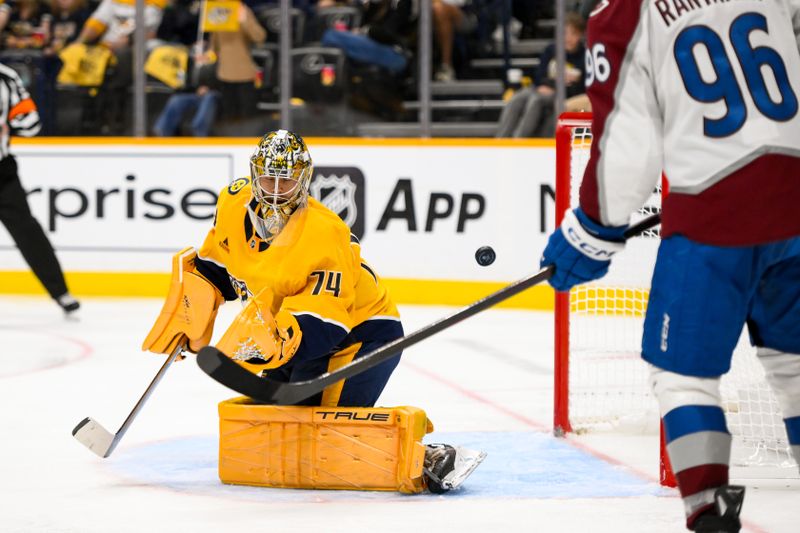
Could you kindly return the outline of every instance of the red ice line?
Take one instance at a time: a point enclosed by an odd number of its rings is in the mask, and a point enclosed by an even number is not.
[[[29,374],[32,374],[48,370],[83,360],[91,356],[95,349],[90,344],[79,339],[52,333],[44,332],[45,335],[57,338],[76,345],[80,348],[78,355],[73,358],[67,357],[62,360],[58,361],[39,367],[31,368],[24,370],[8,373],[0,373],[0,379],[17,377]]]
[[[539,431],[551,433],[552,427],[522,415],[448,379],[436,373],[414,364],[405,359],[402,364],[406,367],[466,396],[480,403],[484,404],[517,420]],[[650,482],[658,483],[658,478],[618,460],[606,454],[594,449],[579,441],[568,437],[563,440],[569,444],[588,454],[613,465],[624,468],[638,477]],[[765,529],[742,519],[742,525],[754,533],[769,533]],[[679,497],[678,491],[674,489],[668,497]]]

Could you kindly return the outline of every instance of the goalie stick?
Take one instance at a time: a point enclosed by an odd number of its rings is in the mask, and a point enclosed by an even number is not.
[[[394,340],[371,352],[332,372],[327,372],[310,380],[294,382],[281,382],[265,377],[260,377],[241,366],[213,346],[207,346],[199,350],[197,357],[197,363],[204,372],[223,385],[237,392],[262,403],[282,405],[292,405],[318,393],[329,386],[365,371],[395,356],[407,348],[425,339],[550,278],[555,270],[550,264],[536,273],[515,282],[481,299],[451,315],[430,324],[404,337]],[[660,214],[654,214],[625,230],[625,239],[638,235],[660,223]]]
[[[179,345],[168,357],[143,394],[116,433],[112,434],[96,421],[89,416],[76,425],[71,434],[80,442],[89,449],[102,458],[107,458],[114,450],[151,394],[166,372],[169,367],[184,349],[185,345]]]

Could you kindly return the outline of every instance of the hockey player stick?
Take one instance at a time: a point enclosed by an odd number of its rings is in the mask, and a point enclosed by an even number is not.
[[[197,353],[197,363],[204,372],[223,385],[255,400],[267,404],[292,405],[322,391],[329,386],[365,371],[395,356],[403,350],[425,339],[550,278],[554,271],[554,267],[549,265],[538,272],[511,284],[451,315],[430,324],[404,337],[394,340],[371,352],[332,372],[328,372],[310,380],[295,382],[281,382],[258,376],[239,365],[214,346],[206,346]],[[626,239],[635,236],[660,223],[660,215],[655,214],[632,226],[625,233]]]
[[[157,385],[163,377],[169,367],[185,348],[182,343],[170,354],[141,397],[116,433],[112,434],[96,421],[89,416],[76,425],[72,432],[73,436],[80,442],[103,459],[110,456]]]

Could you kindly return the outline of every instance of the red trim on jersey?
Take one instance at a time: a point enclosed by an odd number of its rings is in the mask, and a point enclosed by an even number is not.
[[[718,464],[707,464],[689,468],[677,473],[676,476],[680,492],[682,497],[690,496],[705,490],[728,484],[728,475],[729,469],[728,465]]]
[[[695,241],[708,244],[726,246],[751,245],[784,239],[800,235],[800,158],[777,154],[768,154],[761,157],[729,175],[723,180],[699,194],[693,195],[678,193],[673,190],[663,201],[662,226],[662,237],[681,234]]]
[[[580,203],[583,210],[593,220],[602,221],[600,213],[596,167],[600,157],[600,145],[608,115],[615,107],[614,95],[619,79],[619,74],[629,45],[640,20],[641,12],[641,0],[637,1],[614,2],[594,16],[589,19],[586,35],[586,48],[588,54],[595,43],[602,42],[605,46],[605,55],[611,66],[609,78],[603,82],[595,81],[585,90],[591,101],[593,138],[590,160],[586,168],[580,190]]]

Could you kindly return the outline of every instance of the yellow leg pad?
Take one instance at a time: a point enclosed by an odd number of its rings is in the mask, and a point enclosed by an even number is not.
[[[219,475],[223,483],[272,487],[326,489],[398,491],[405,493],[417,493],[423,490],[422,473],[425,448],[421,441],[433,428],[424,411],[415,407],[361,408],[255,405],[249,398],[240,397],[219,403],[220,430]]]

